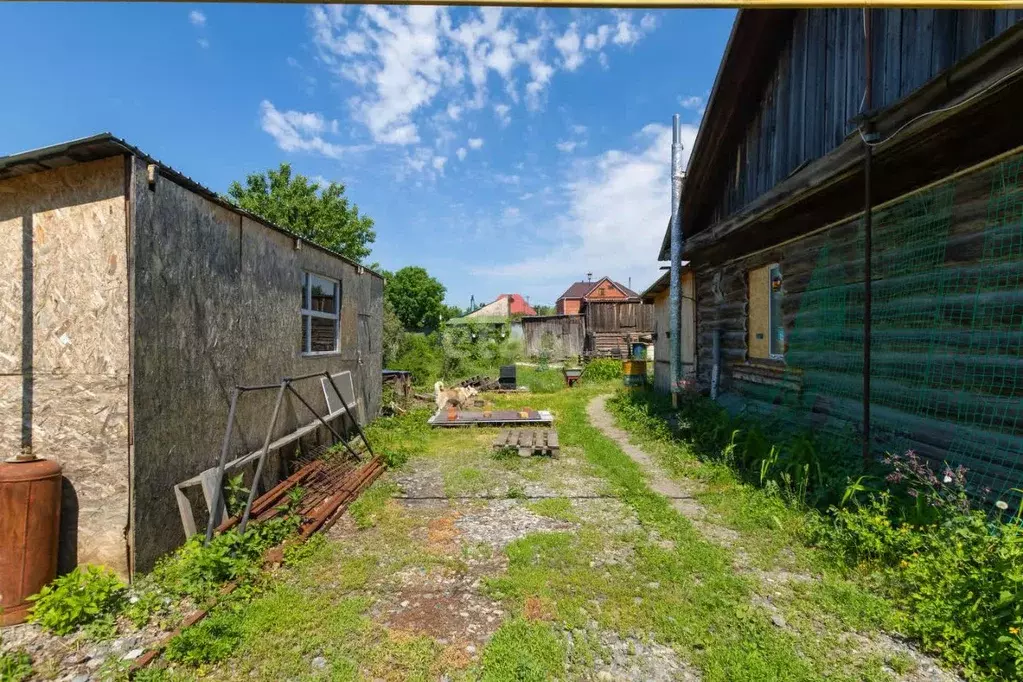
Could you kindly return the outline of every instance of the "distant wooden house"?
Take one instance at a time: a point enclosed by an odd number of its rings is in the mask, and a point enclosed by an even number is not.
[[[596,281],[574,282],[556,301],[556,311],[559,316],[582,315],[584,332],[583,355],[624,355],[628,353],[630,343],[650,334],[653,328],[653,307],[643,303],[638,293],[606,276]],[[558,323],[561,328],[572,330],[573,339],[576,327],[570,323]],[[571,347],[573,343],[566,339],[562,346]]]
[[[870,379],[871,448],[875,451],[914,449],[930,457],[971,468],[974,482],[998,492],[1023,485],[1023,114],[1023,10],[987,11],[815,9],[792,11],[743,10],[738,14],[689,163],[681,204],[684,255],[695,276],[695,309],[686,323],[696,326],[695,376],[701,389],[716,392],[723,403],[785,426],[835,434],[834,442],[858,453],[862,428],[865,365]],[[865,358],[866,263],[871,269],[869,358]],[[868,201],[872,250],[866,260]],[[866,181],[866,142],[871,145],[870,177]],[[666,235],[660,258],[668,261],[670,235]]]
[[[562,315],[583,314],[588,302],[621,301],[638,301],[639,295],[627,287],[604,276],[595,282],[591,280],[575,282],[558,298],[555,305],[557,314]]]

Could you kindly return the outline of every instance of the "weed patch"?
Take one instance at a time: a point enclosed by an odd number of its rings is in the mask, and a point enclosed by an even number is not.
[[[565,498],[549,498],[527,504],[527,508],[534,513],[543,516],[568,522],[576,522],[580,520],[578,515],[573,511],[571,501]]]
[[[127,587],[109,570],[94,565],[77,566],[73,571],[57,578],[38,593],[30,598],[34,603],[30,610],[29,620],[58,635],[66,635],[84,626],[99,624],[99,628],[112,627],[112,614],[120,608]]]
[[[487,682],[504,682],[511,680],[526,682],[543,682],[561,677],[564,673],[565,653],[562,642],[547,623],[515,619],[506,623],[495,632],[483,655],[481,679]]]

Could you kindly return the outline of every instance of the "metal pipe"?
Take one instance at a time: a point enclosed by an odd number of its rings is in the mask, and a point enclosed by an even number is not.
[[[672,121],[673,133],[671,151],[671,225],[670,304],[670,371],[672,402],[677,407],[678,395],[681,385],[681,340],[682,336],[681,295],[681,279],[682,233],[680,207],[683,175],[682,166],[682,156],[683,146],[681,142],[680,116],[674,113]]]
[[[864,317],[863,350],[863,384],[862,411],[863,429],[862,458],[865,465],[869,463],[871,458],[871,344],[872,322],[872,186],[872,148],[870,143],[873,127],[869,119],[864,124],[864,199],[865,203],[863,223],[864,227]],[[873,106],[872,97],[872,39],[871,12],[869,8],[864,14],[865,62],[865,86],[864,105],[868,116]]]
[[[720,329],[714,329],[712,337],[712,368],[711,377],[710,396],[712,400],[716,400],[718,393],[718,388],[720,372]]]
[[[327,422],[323,418],[293,387],[289,382],[288,386],[288,390],[297,397],[300,402],[314,415],[319,422],[329,430],[336,439],[343,440],[340,434]]]
[[[239,533],[244,534],[252,506],[256,498],[259,481],[272,438],[285,393],[290,380],[286,379],[281,382],[274,407],[261,454],[259,458],[247,501],[239,526]]]
[[[237,403],[241,392],[239,388],[235,387],[232,392],[227,425],[224,436],[218,466],[214,499],[210,511],[204,544],[208,545],[211,540],[214,530],[220,524],[220,507],[222,503],[223,491],[223,482],[232,428],[235,417]]]
[[[351,413],[350,409],[329,371],[325,371],[324,374],[327,378],[339,399],[346,413],[350,418],[358,434],[362,439],[370,455],[374,455],[372,448],[361,427],[356,416]]]

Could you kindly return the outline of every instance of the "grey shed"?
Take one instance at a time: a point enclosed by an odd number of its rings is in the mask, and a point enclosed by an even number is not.
[[[27,450],[62,463],[65,477],[60,551],[63,570],[79,563],[105,564],[123,575],[150,568],[158,557],[185,541],[172,486],[216,464],[232,388],[235,384],[263,384],[318,371],[350,371],[364,416],[377,413],[380,396],[383,279],[379,274],[230,204],[217,194],[108,133],[0,159],[0,347],[0,457]],[[273,393],[246,394],[239,405],[231,455],[245,454],[263,443]],[[297,401],[285,404],[276,437],[314,420]],[[305,382],[296,387],[315,408],[326,411],[320,383]]]

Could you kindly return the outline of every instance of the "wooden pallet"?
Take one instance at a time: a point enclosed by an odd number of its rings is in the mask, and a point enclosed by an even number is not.
[[[493,449],[498,450],[516,450],[520,456],[527,457],[534,455],[546,455],[554,457],[558,456],[559,446],[557,432],[553,429],[503,429],[493,443]]]

